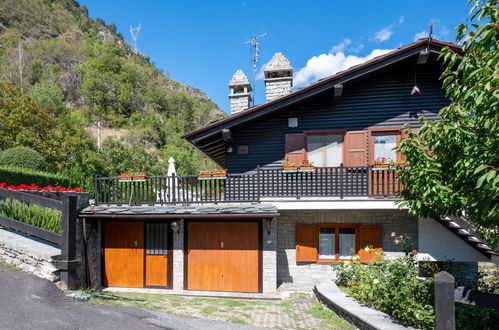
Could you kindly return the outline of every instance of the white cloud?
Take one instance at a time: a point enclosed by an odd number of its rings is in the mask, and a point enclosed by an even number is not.
[[[422,31],[421,31],[415,34],[414,38],[414,42],[415,41],[422,38],[427,38],[429,34],[429,32],[425,30],[424,30]]]
[[[403,15],[401,16],[400,17],[398,23],[401,24],[404,22],[405,18]]]
[[[384,28],[374,33],[374,38],[378,43],[386,41],[390,39],[393,34],[393,25],[391,25],[389,26]]]
[[[343,41],[336,45],[331,48],[330,53],[338,53],[336,52],[344,51],[346,47],[350,45],[353,42],[349,39],[343,39]]]
[[[316,56],[314,56],[308,60],[305,66],[297,71],[294,78],[294,85],[299,87],[344,70],[367,61],[376,57],[392,51],[391,49],[375,49],[369,54],[363,57],[361,57],[354,55],[346,55],[342,52],[323,54]]]

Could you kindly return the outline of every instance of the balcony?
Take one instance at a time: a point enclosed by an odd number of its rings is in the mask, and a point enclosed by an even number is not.
[[[315,168],[312,172],[299,172],[287,173],[279,169],[259,169],[251,174],[229,174],[224,178],[216,178],[201,180],[196,176],[160,176],[148,177],[144,180],[123,182],[117,177],[108,177],[96,178],[95,185],[95,196],[96,204],[138,205],[148,204],[153,205],[185,204],[258,202],[265,200],[288,198],[305,199],[340,199],[397,198],[398,194],[402,187],[397,178],[395,169],[383,168],[375,168],[371,166],[351,167],[332,167]]]

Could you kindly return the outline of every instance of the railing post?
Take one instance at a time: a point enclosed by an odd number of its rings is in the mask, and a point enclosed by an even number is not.
[[[99,198],[98,185],[98,181],[97,176],[94,176],[94,191],[95,199],[95,203],[98,205],[100,201]]]
[[[62,233],[61,256],[61,260],[59,260],[60,277],[62,282],[66,283],[67,287],[72,290],[77,288],[76,259],[76,229],[77,207],[77,198],[73,195],[65,195],[62,201],[63,205],[63,209],[61,217]]]
[[[434,283],[435,307],[435,314],[436,330],[455,330],[455,279],[451,274],[444,271],[440,271],[434,275],[435,282]]]
[[[176,182],[175,178],[176,174],[174,173],[172,173],[171,182],[172,199],[172,202],[175,203],[176,201]]]
[[[340,163],[340,195],[340,199],[343,199],[344,197],[343,176],[344,178],[344,167],[343,163]]]
[[[257,183],[257,187],[256,200],[259,201],[260,201],[261,197],[261,188],[260,171],[260,165],[257,165],[257,171],[256,175]]]

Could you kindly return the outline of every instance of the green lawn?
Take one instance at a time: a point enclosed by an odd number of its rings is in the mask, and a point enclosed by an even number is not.
[[[106,304],[120,306],[132,306],[159,311],[180,316],[210,319],[240,324],[250,324],[254,326],[295,329],[355,329],[355,327],[328,309],[323,307],[312,295],[296,294],[284,300],[247,300],[239,299],[207,298],[154,294],[111,292],[91,290],[83,290],[91,295],[90,303]]]

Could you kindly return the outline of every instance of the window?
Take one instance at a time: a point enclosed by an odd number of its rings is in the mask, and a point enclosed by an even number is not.
[[[168,223],[146,223],[146,255],[167,255],[167,237]]]
[[[355,253],[355,228],[340,228],[339,231],[339,255],[340,259],[347,259],[352,257]]]
[[[391,135],[374,135],[374,159],[380,158],[388,158],[386,159],[396,160],[396,153],[395,149],[397,146],[397,136],[393,134]]]
[[[319,239],[318,240],[318,249],[319,251],[318,256],[319,260],[346,259],[352,258],[356,250],[356,231],[355,227],[347,227],[331,224],[319,225],[318,232]]]
[[[319,259],[335,259],[335,228],[319,228]]]
[[[343,135],[339,134],[325,134],[323,135],[307,135],[307,146],[308,160],[314,163],[315,166],[324,167],[340,166],[343,161]]]

